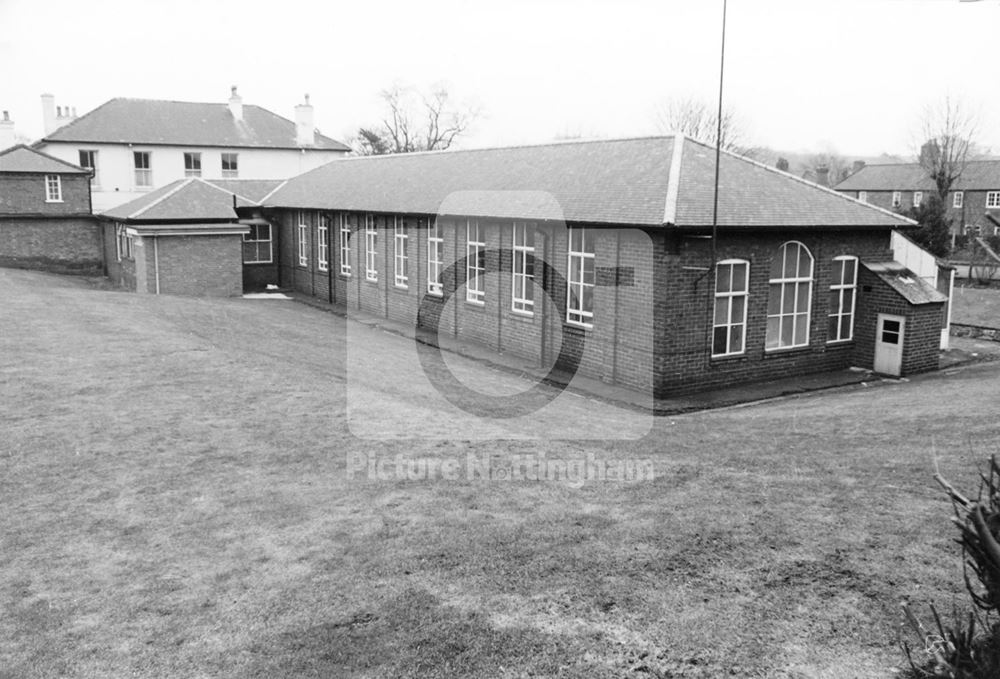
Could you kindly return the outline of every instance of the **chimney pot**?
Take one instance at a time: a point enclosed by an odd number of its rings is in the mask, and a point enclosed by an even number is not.
[[[9,115],[9,111],[5,110],[3,112],[3,121],[6,122],[10,120]]]
[[[231,96],[228,103],[229,109],[233,117],[237,121],[241,121],[243,118],[243,111],[242,98],[237,92],[237,86],[233,85],[231,88]]]

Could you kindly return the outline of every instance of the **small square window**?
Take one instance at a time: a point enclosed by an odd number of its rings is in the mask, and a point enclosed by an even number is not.
[[[986,208],[1000,208],[1000,191],[988,191],[986,198]]]
[[[62,202],[61,183],[61,179],[59,175],[46,175],[46,202]]]
[[[913,195],[913,199],[912,204],[915,208],[920,206],[923,200],[923,192],[919,191],[915,191]]]
[[[902,202],[901,193],[900,191],[894,191],[892,194],[892,207],[900,207]]]
[[[962,208],[964,203],[964,191],[956,191],[953,196],[953,208]]]

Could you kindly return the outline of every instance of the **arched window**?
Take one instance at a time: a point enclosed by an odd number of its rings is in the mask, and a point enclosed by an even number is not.
[[[853,326],[857,279],[857,258],[852,256],[838,256],[833,259],[830,292],[828,332],[827,342],[831,342],[852,340],[853,336]]]
[[[809,330],[813,265],[813,257],[804,245],[794,240],[781,245],[772,262],[770,277],[766,339],[766,350],[807,346],[809,342]]]
[[[749,262],[742,260],[725,260],[717,264],[713,329],[712,352],[713,357],[743,354],[745,347],[745,335],[747,308]]]

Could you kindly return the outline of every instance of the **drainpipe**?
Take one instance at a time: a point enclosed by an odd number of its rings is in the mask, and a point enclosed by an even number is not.
[[[153,236],[154,261],[155,283],[155,294],[160,295],[160,276],[159,271],[158,248],[158,237]]]

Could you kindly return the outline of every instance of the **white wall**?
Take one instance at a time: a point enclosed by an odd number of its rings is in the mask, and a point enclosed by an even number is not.
[[[341,152],[291,149],[240,149],[138,145],[55,143],[49,142],[40,148],[43,152],[74,164],[79,164],[79,150],[97,150],[96,175],[93,185],[93,200],[95,213],[128,201],[145,192],[185,177],[184,168],[184,152],[201,153],[201,177],[205,179],[222,179],[221,153],[238,153],[238,179],[286,179],[345,155]],[[152,171],[152,188],[137,188],[134,183],[133,151],[145,151],[150,153],[150,167]]]
[[[939,269],[936,257],[913,242],[897,231],[893,231],[891,235],[891,245],[894,260],[900,263],[937,290]],[[949,342],[952,306],[951,301],[953,291],[954,279],[953,273],[949,273],[949,279],[948,289],[946,293],[949,299],[947,310],[948,317],[945,326],[942,330],[940,349],[948,349]]]

